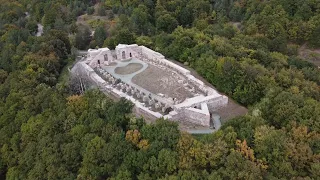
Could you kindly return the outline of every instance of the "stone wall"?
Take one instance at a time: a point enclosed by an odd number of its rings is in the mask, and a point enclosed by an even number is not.
[[[182,122],[186,121],[192,123],[204,126],[210,126],[210,113],[206,113],[201,110],[200,110],[193,108],[182,108],[180,109],[175,111],[169,112],[171,113],[163,118],[168,119],[174,121],[178,121]]]
[[[138,107],[139,106],[134,106],[133,111],[134,114],[138,117],[142,117],[150,121],[155,121],[160,118],[163,116],[161,115],[160,117],[153,114],[148,111],[144,108]]]
[[[200,107],[202,103],[207,103],[210,110],[215,110],[227,105],[228,103],[228,97],[227,97],[223,95],[212,95],[210,96],[199,96],[192,98],[188,99],[184,102],[176,105],[174,106],[174,110],[191,107]]]
[[[210,114],[207,114],[200,111],[196,111],[198,110],[194,108],[186,108],[182,110],[184,111],[182,112],[181,112],[185,117],[184,116],[184,120],[186,120],[192,123],[199,124],[205,126],[209,126],[210,124]]]
[[[111,51],[107,48],[102,48],[100,49],[90,49],[88,50],[87,61],[89,65],[89,66],[94,67],[98,66],[98,62],[99,60],[100,64],[108,64],[110,62],[114,61],[114,59],[112,55],[112,51]]]
[[[144,46],[139,46],[141,50],[142,55],[146,56],[149,59],[155,61],[159,59],[163,59],[164,57],[163,55],[148,48]]]
[[[190,72],[190,71],[170,61],[165,59],[165,57],[161,54],[150,49],[144,46],[139,46],[141,50],[142,55],[149,59],[150,60],[158,64],[164,65],[168,67],[185,76],[191,73]]]
[[[217,98],[211,99],[206,102],[208,106],[208,108],[212,111],[216,110],[223,107],[227,106],[228,102],[228,97],[227,97],[223,95]]]
[[[115,47],[117,48],[115,50],[118,60],[125,60],[133,57],[137,57],[138,55],[136,51],[135,50],[138,46],[137,44],[127,45],[123,44],[119,44],[119,45]]]
[[[210,114],[208,110],[207,104],[205,103],[201,103],[200,108],[202,109],[192,108],[193,107],[186,108],[182,108],[182,112],[181,113],[178,109],[178,113],[183,115],[184,116],[183,119],[193,123],[198,124],[205,126],[209,126],[210,124]]]

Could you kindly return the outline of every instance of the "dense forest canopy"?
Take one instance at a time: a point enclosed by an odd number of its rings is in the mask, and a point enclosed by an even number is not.
[[[169,0],[77,0],[73,1],[59,0],[0,0],[0,178],[13,179],[213,179],[314,179],[320,178],[320,70],[310,62],[320,59],[316,52],[306,59],[298,55],[298,49],[302,46],[312,49],[320,48],[320,0],[312,0]],[[149,47],[191,67],[219,90],[250,109],[248,114],[228,121],[218,132],[206,135],[196,136],[180,132],[176,123],[160,119],[155,124],[146,124],[143,119],[134,117],[131,113],[132,104],[124,99],[114,102],[103,94],[96,90],[90,90],[82,94],[74,91],[68,78],[67,67],[74,62],[77,49],[104,47],[114,48],[119,43],[135,43]],[[42,36],[36,36],[39,23],[45,27]]]

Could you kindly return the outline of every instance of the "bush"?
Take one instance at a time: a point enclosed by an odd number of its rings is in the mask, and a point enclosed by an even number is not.
[[[94,8],[92,7],[88,7],[87,9],[87,13],[88,15],[92,15],[94,12]]]
[[[103,6],[99,6],[97,12],[98,15],[101,16],[105,16],[106,15],[106,11],[104,7]]]

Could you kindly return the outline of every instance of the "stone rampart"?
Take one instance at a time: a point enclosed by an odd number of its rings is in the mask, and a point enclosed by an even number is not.
[[[209,109],[214,110],[215,110],[228,104],[228,99],[226,96],[220,95],[213,95],[209,96],[198,96],[191,98],[188,99],[181,103],[174,106],[173,105],[175,111],[176,110],[183,108],[194,107],[200,107],[202,103],[207,103]]]
[[[136,50],[138,47],[138,45],[136,44],[129,45],[123,44],[119,44],[120,45],[116,46],[116,49],[115,50],[118,60],[124,60],[129,59],[133,57],[137,57],[138,56],[138,52],[137,54]]]
[[[90,49],[88,50],[87,61],[91,67],[96,67],[99,63],[102,64],[106,64],[110,62],[110,61],[114,61],[114,58],[112,56],[112,52],[107,48],[103,48],[99,49]]]
[[[201,109],[194,108],[190,107],[186,108],[181,108],[176,110],[169,113],[169,115],[164,116],[165,119],[169,119],[175,121],[187,121],[192,123],[197,124],[204,126],[209,126],[210,124],[210,114],[207,107],[206,103],[203,103],[199,106],[201,106]]]

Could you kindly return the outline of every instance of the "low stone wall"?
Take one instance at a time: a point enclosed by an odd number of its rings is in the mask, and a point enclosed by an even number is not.
[[[166,59],[165,58],[163,55],[148,48],[144,46],[138,46],[141,48],[141,52],[143,56],[144,56],[150,60],[158,64],[164,65],[170,68],[175,70],[177,72],[185,76],[191,73],[190,72],[190,71]]]
[[[164,57],[163,55],[148,48],[144,46],[139,46],[141,50],[141,53],[147,57],[148,59],[153,60],[159,59],[163,59]]]

